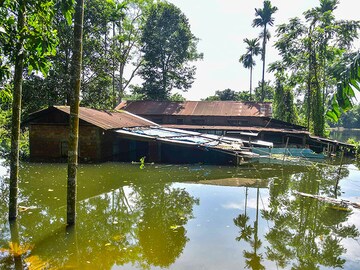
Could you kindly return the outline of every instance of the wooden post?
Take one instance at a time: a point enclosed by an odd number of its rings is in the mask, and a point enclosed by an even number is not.
[[[287,137],[285,148],[283,158],[283,163],[284,163],[286,152],[288,147],[289,137]]]

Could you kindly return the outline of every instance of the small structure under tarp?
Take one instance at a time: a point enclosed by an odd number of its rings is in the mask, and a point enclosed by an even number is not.
[[[79,131],[79,162],[98,162],[111,161],[136,162],[145,157],[145,162],[168,163],[195,163],[236,165],[248,158],[259,156],[251,152],[244,145],[244,141],[239,139],[163,127],[146,119],[124,111],[103,111],[81,107],[79,111],[80,126]],[[22,124],[29,126],[30,154],[31,161],[67,161],[68,126],[70,110],[69,106],[54,106],[34,113]],[[257,146],[270,147],[273,145],[265,142],[257,142]]]
[[[138,140],[155,142],[157,146],[153,145],[151,160],[156,162],[177,163],[195,163],[218,164],[237,164],[246,159],[254,157],[258,157],[258,155],[251,152],[245,147],[242,140],[232,138],[176,129],[166,128],[159,126],[146,127],[126,128],[115,130],[116,133],[120,134],[122,138],[136,139]]]

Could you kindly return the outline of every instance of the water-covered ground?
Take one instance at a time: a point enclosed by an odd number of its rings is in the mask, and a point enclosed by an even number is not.
[[[290,164],[252,163],[238,167],[147,165],[142,170],[135,164],[108,163],[97,165],[83,165],[79,166],[77,224],[72,230],[66,230],[66,164],[22,164],[20,176],[20,209],[18,221],[10,226],[7,220],[8,187],[6,177],[0,177],[0,269],[23,269],[27,267],[42,269],[209,269],[359,269],[360,257],[360,210],[331,204],[312,198],[306,198],[296,195],[294,191],[360,202],[360,171],[352,161],[340,168],[339,162],[320,163],[310,162],[306,163],[294,162]]]

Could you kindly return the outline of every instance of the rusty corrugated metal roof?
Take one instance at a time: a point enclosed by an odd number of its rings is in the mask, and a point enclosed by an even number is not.
[[[189,101],[181,102],[159,101],[124,101],[118,105],[115,109],[120,110],[125,110],[138,115],[183,115],[206,116],[253,116],[272,117],[272,104],[267,102],[260,103],[254,102],[223,101]]]
[[[111,112],[107,111],[102,111],[83,107],[79,107],[79,118],[82,120],[99,127],[106,130],[113,129],[118,129],[126,127],[154,126],[157,126],[157,124],[138,116],[134,115],[131,113],[124,111]],[[70,115],[70,106],[53,106],[57,109]]]

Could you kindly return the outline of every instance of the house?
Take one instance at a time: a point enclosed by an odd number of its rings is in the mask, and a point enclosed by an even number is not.
[[[169,163],[191,163],[226,164],[236,165],[246,156],[254,156],[245,150],[241,140],[176,129],[170,129],[125,111],[102,111],[88,108],[80,107],[79,112],[79,162],[86,162],[123,161],[129,162],[134,161],[138,162],[142,157],[146,157],[146,162]],[[71,109],[67,106],[54,106],[31,114],[24,124],[29,126],[30,154],[31,161],[66,161],[68,149],[69,115]]]
[[[254,142],[265,141],[273,143],[275,147],[286,147],[309,148],[318,153],[326,151],[331,152],[335,152],[342,148],[346,148],[350,153],[355,149],[351,145],[311,135],[309,131],[303,126],[293,124],[272,118],[272,104],[268,102],[259,103],[255,102],[221,101],[187,101],[181,102],[159,101],[124,101],[117,106],[115,110],[125,110],[145,118],[169,128],[175,128],[222,136],[226,136],[243,139],[244,141],[248,141],[250,146]]]

